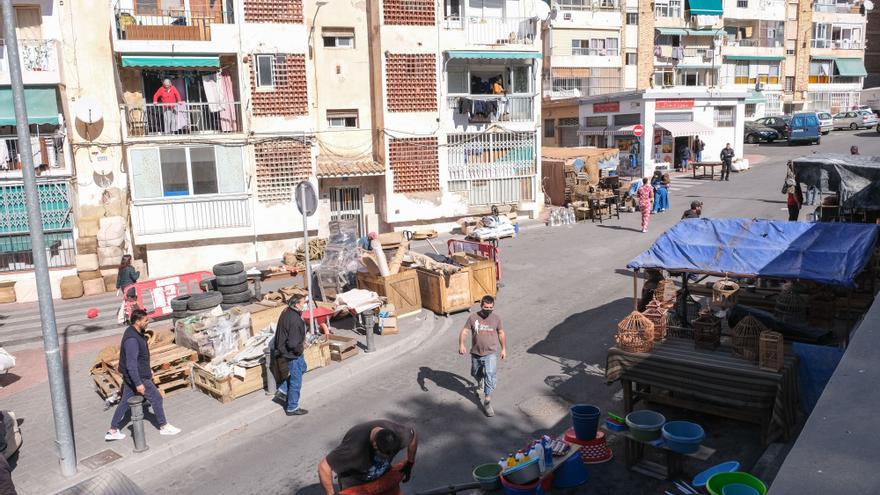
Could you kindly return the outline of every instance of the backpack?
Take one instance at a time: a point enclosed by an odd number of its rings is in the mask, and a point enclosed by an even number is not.
[[[705,148],[705,143],[702,141],[699,142],[699,148],[698,146],[699,151],[703,151]]]

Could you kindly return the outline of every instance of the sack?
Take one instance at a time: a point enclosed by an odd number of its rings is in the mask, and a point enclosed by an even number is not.
[[[701,141],[700,141],[698,149],[702,152],[705,148],[705,143]]]

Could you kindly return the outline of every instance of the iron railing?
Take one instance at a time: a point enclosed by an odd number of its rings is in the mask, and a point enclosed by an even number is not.
[[[558,5],[561,10],[585,11],[606,10],[617,10],[619,6],[618,0],[559,0]]]
[[[813,9],[815,12],[834,13],[851,13],[853,10],[853,4],[849,3],[844,4],[836,3],[821,3],[817,2],[813,4]]]
[[[514,203],[535,201],[535,177],[536,171],[535,132],[522,133],[506,132],[503,133],[471,134],[451,134],[447,136],[450,180],[448,184],[450,192],[466,193],[469,205],[484,205],[502,203]]]
[[[49,267],[62,267],[74,264],[75,256],[75,244],[72,232],[73,224],[70,205],[69,184],[65,181],[48,181],[38,180],[37,187]],[[23,183],[0,185],[0,272],[16,271],[33,269],[32,247],[25,202],[25,195]]]
[[[619,56],[620,54],[619,48],[599,48],[577,47],[571,47],[569,51],[563,50],[554,50],[554,55],[569,55],[592,56]]]
[[[496,110],[488,115],[478,115],[472,114],[470,121],[475,123],[480,121],[491,122],[493,123],[501,121],[518,122],[529,122],[534,120],[534,95],[463,95],[461,96],[448,96],[448,102],[449,108],[458,111],[462,98],[470,99],[475,102],[494,102],[496,106]]]
[[[128,127],[128,134],[133,137],[178,134],[203,134],[234,133],[242,131],[241,120],[241,102],[196,103],[186,102],[181,102],[176,104],[166,104],[160,103],[124,105],[123,109]]]
[[[59,70],[57,40],[39,39],[19,39],[18,42],[23,72],[56,72]],[[0,72],[8,72],[8,57],[5,39],[0,39]]]
[[[839,39],[841,40],[818,39],[813,39],[811,43],[813,48],[849,49],[863,49],[863,44],[861,41],[857,40]]]
[[[163,10],[159,8],[142,8],[137,10],[117,8],[115,12],[116,17],[117,35],[120,40],[156,40],[179,41],[211,41],[211,24],[231,24],[233,20],[232,12],[225,11],[220,9],[214,10],[193,11],[173,9]]]
[[[544,79],[543,84],[545,96],[548,92],[552,96],[565,97],[594,96],[622,91],[621,76],[610,76],[574,77],[553,77],[548,79]]]
[[[524,45],[531,45],[535,42],[537,31],[536,19],[530,18],[507,17],[446,17],[446,28],[463,28],[465,33],[468,44],[479,45],[503,45],[507,44]]]
[[[138,200],[131,207],[132,225],[135,235],[149,235],[179,233],[197,231],[251,227],[251,213],[250,198],[245,194],[232,196],[222,195],[191,196],[183,198],[164,198],[156,200]]]

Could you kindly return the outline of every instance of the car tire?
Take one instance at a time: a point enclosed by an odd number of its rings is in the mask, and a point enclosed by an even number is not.
[[[180,312],[188,310],[188,305],[191,295],[182,295],[174,298],[170,301],[170,305],[173,311]]]
[[[817,138],[815,141],[816,146],[821,144],[821,138]]]
[[[746,137],[746,142],[749,144],[754,144],[758,142],[758,140],[754,134],[748,134]]]
[[[850,130],[858,130],[858,125],[855,123],[851,123],[849,127]]]
[[[177,320],[185,318],[188,316],[188,311],[184,310],[185,311],[173,311],[171,315],[174,320]]]
[[[220,292],[212,291],[194,294],[191,294],[188,304],[188,311],[197,311],[210,309],[217,306],[223,302],[223,296]]]
[[[247,280],[247,274],[244,272],[239,272],[239,273],[228,275],[216,275],[216,284],[218,288],[224,286],[228,287],[231,286],[236,286],[246,282]]]
[[[252,298],[251,290],[247,290],[242,292],[234,294],[228,294],[224,295],[222,299],[222,303],[225,304],[248,303]]]
[[[242,262],[238,261],[228,261],[230,262],[225,262],[214,265],[213,270],[214,275],[232,275],[237,274],[244,271],[244,266]]]
[[[249,289],[247,281],[240,284],[227,286],[222,285],[218,285],[217,289],[222,295],[236,294],[240,293]]]

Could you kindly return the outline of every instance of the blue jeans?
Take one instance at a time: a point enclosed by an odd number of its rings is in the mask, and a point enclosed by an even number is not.
[[[806,198],[806,205],[815,205],[818,194],[818,188],[815,186],[810,186],[807,191]]]
[[[287,394],[287,402],[286,411],[291,412],[299,409],[299,402],[301,391],[303,374],[307,371],[307,366],[303,356],[298,357],[287,361],[289,372],[288,378],[279,385],[278,391],[283,394]]]
[[[702,153],[703,152],[698,150],[695,154],[696,155],[695,158],[696,162],[701,162]]]
[[[668,189],[664,186],[660,186],[655,192],[655,198],[654,202],[653,211],[656,213],[660,211],[664,211],[669,208],[668,193]]]
[[[682,159],[681,158],[680,163],[681,168],[686,170],[688,168],[688,164],[689,160],[687,159]]]
[[[150,379],[143,381],[145,390],[143,396],[149,403],[155,415],[159,428],[168,423],[164,414],[163,399],[159,391]],[[120,401],[115,411],[111,421],[111,429],[119,429],[121,423],[125,416],[129,411],[128,399],[132,397],[136,394],[135,390],[126,382],[123,385],[123,389]]]
[[[494,353],[484,356],[479,356],[471,353],[471,375],[478,383],[481,378],[484,382],[484,395],[490,397],[496,388],[497,382],[497,358]]]

